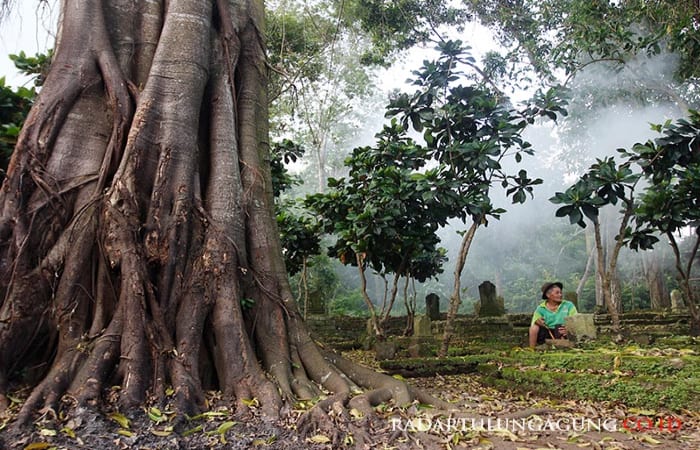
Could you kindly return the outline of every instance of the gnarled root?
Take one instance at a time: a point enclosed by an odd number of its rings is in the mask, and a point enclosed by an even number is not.
[[[297,422],[297,428],[303,434],[307,435],[314,432],[321,432],[329,436],[335,445],[339,445],[345,432],[352,435],[356,446],[368,439],[368,429],[376,415],[374,407],[383,403],[390,402],[399,407],[407,407],[415,401],[430,405],[446,413],[455,409],[455,405],[448,403],[393,377],[365,368],[335,353],[325,352],[324,357],[327,362],[356,385],[370,390],[353,395],[349,391],[332,395],[322,400],[301,416]],[[363,418],[358,422],[353,423],[350,415]]]

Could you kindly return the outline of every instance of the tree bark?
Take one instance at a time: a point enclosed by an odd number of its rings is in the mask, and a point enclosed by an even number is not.
[[[447,356],[448,350],[454,334],[454,325],[461,302],[461,276],[472,241],[477,230],[480,225],[480,219],[475,219],[463,237],[454,272],[454,281],[453,290],[449,302],[445,325],[444,334],[438,356],[443,357]]]
[[[616,301],[616,297],[613,294],[613,284],[612,273],[608,265],[608,258],[606,253],[601,235],[601,227],[597,219],[594,223],[594,230],[596,245],[596,251],[597,275],[601,285],[601,290],[604,304],[611,319],[613,331],[620,332],[619,306]]]
[[[25,424],[43,407],[58,411],[61,398],[67,394],[81,405],[101,406],[110,387],[120,385],[118,401],[123,408],[146,404],[171,402],[184,415],[205,408],[204,389],[217,389],[243,413],[255,397],[266,415],[277,418],[285,403],[297,398],[314,398],[323,388],[348,405],[357,386],[377,389],[387,383],[386,377],[325,355],[311,338],[294,301],[286,274],[272,207],[262,1],[180,0],[136,2],[119,0],[65,0],[54,60],[42,90],[20,136],[0,196],[0,408],[7,405],[7,396],[20,382],[34,386],[17,419]],[[329,404],[322,402],[305,421],[306,428],[321,426]],[[398,402],[409,401],[417,395],[410,389],[381,391]],[[354,401],[369,405],[388,396],[360,395]],[[29,367],[45,368],[35,377],[23,378],[21,374]],[[252,300],[253,307],[243,310],[242,299]],[[215,376],[202,376],[211,367]]]
[[[696,292],[692,285],[693,266],[696,260],[700,246],[700,229],[696,228],[695,235],[690,240],[690,250],[685,257],[681,251],[679,244],[672,232],[667,231],[666,235],[673,251],[676,265],[676,269],[679,276],[680,286],[684,296],[684,300],[688,308],[690,315],[690,334],[693,336],[700,336],[700,306]]]
[[[670,308],[671,304],[670,297],[660,266],[659,261],[661,253],[658,249],[653,251],[646,251],[642,253],[642,267],[649,291],[650,299],[650,308],[653,310],[658,310]]]
[[[596,250],[589,245],[590,240],[586,232],[586,244],[588,255],[584,271],[577,285],[576,289],[576,293],[577,299],[582,299],[584,287],[590,276],[592,267],[595,262]],[[596,307],[599,305],[597,295],[596,297]]]

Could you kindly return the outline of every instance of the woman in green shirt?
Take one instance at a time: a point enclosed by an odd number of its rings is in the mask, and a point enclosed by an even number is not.
[[[564,326],[565,318],[577,313],[576,307],[573,303],[563,299],[563,284],[560,282],[547,282],[542,287],[542,298],[544,301],[538,306],[533,314],[529,331],[529,344],[532,349],[538,344],[544,343],[545,339],[550,338],[558,339],[567,337],[567,332]]]

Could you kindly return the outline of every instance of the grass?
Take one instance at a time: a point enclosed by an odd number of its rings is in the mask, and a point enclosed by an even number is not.
[[[511,346],[501,341],[473,341],[456,347],[450,352],[451,356],[443,359],[424,358],[424,363],[440,374],[440,364],[446,371],[454,368],[456,362],[463,366],[473,363],[478,367],[475,375],[482,384],[506,391],[522,394],[529,393],[563,399],[623,403],[629,407],[677,412],[684,410],[700,411],[700,340],[686,337],[680,337],[648,347],[636,346],[619,346],[606,342],[592,344],[571,350],[555,350],[535,351]],[[414,367],[420,363],[415,358],[405,362]],[[393,369],[401,365],[399,361],[392,361]]]

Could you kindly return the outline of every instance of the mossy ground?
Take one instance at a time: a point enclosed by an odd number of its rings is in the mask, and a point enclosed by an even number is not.
[[[482,385],[520,394],[532,394],[554,398],[600,402],[619,402],[634,408],[680,412],[684,410],[700,411],[700,339],[681,336],[657,340],[653,346],[619,345],[602,341],[564,350],[552,348],[533,350],[495,340],[476,340],[459,344],[452,349],[449,358],[410,358],[381,362],[380,367],[392,373],[402,373],[400,368],[424,368],[426,375],[454,372],[455,368],[462,367],[477,371],[473,375]]]

